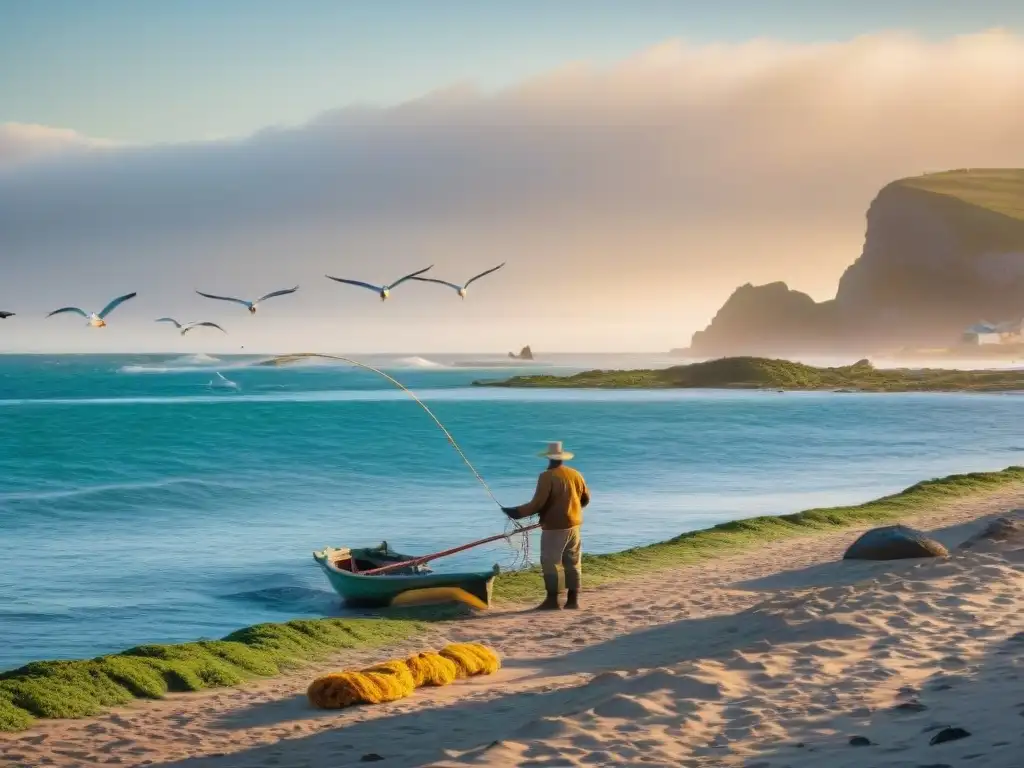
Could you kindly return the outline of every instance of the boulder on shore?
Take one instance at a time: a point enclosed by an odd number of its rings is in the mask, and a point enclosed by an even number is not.
[[[866,560],[889,560],[931,557],[947,557],[949,553],[945,546],[917,530],[901,525],[894,525],[869,530],[859,537],[844,553],[843,559]]]

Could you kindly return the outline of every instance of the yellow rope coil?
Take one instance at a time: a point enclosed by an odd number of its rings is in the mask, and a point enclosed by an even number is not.
[[[496,672],[500,667],[500,659],[493,650],[479,643],[450,644],[438,652],[425,652],[416,654],[403,661],[387,661],[360,671],[331,673],[314,679],[307,689],[307,697],[312,705],[322,709],[339,709],[359,704],[381,703],[395,701],[410,695],[418,687],[447,685],[458,679]]]
[[[494,651],[480,644],[473,643],[450,644],[440,651],[440,655],[455,662],[459,670],[459,677],[468,677],[485,674],[492,674],[500,668],[500,659]]]
[[[452,660],[434,652],[426,652],[416,654],[408,659],[406,663],[412,674],[416,687],[435,686],[441,686],[449,684],[459,677],[459,668]]]

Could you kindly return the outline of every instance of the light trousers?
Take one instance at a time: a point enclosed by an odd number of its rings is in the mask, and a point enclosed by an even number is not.
[[[540,541],[540,559],[542,571],[546,576],[557,576],[559,564],[565,573],[565,588],[570,591],[578,591],[581,583],[581,556],[582,552],[580,526],[562,530],[542,530]]]

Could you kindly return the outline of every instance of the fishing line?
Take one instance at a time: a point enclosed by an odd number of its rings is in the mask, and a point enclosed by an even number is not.
[[[381,376],[405,393],[420,406],[442,432],[448,441],[484,489],[488,496],[499,508],[503,506],[497,499],[486,481],[468,458],[455,439],[440,420],[418,396],[399,381],[380,369],[347,357],[336,355],[317,353],[299,353],[271,358],[268,362],[313,357],[343,361]],[[520,553],[525,565],[529,563],[529,535],[523,535]],[[523,525],[517,520],[509,519],[515,529],[506,534],[506,539],[523,531]]]

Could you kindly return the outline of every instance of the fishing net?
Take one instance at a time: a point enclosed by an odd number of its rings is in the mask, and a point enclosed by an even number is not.
[[[315,679],[307,688],[307,698],[313,706],[323,709],[339,709],[360,704],[371,704],[395,701],[411,695],[417,687],[448,685],[456,680],[496,672],[500,667],[500,659],[492,649],[478,643],[450,644],[438,652],[425,652],[416,654],[403,661],[389,661],[358,671],[330,673]]]
[[[408,666],[399,660],[377,665],[362,671],[334,673],[315,679],[307,690],[307,697],[313,705],[323,709],[339,709],[357,704],[370,703],[381,703],[399,700],[411,694],[415,688],[413,676]]]
[[[438,653],[432,652],[422,652],[414,655],[405,661],[412,674],[416,687],[435,686],[441,686],[449,684],[458,678],[460,670],[454,661]]]
[[[460,644],[451,644],[440,650],[440,655],[454,662],[458,669],[460,678],[486,674],[492,674],[500,668],[500,659],[494,651],[480,644],[472,643],[464,643]]]

